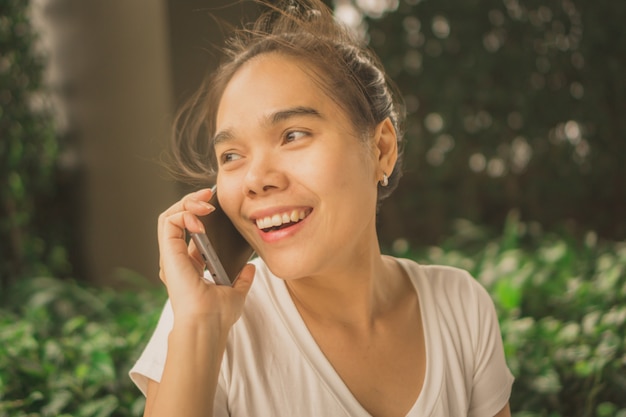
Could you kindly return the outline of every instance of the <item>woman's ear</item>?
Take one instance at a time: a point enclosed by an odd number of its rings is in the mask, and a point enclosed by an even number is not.
[[[390,176],[395,166],[398,156],[398,148],[396,131],[390,118],[387,118],[379,123],[375,130],[374,141],[375,151],[378,167],[378,174],[379,179],[382,178],[383,174]]]

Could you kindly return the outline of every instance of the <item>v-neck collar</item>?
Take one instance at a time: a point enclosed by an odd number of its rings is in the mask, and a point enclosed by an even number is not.
[[[355,397],[324,354],[309,331],[291,297],[284,281],[270,273],[267,284],[272,301],[282,320],[305,359],[317,373],[320,380],[327,388],[329,392],[344,409],[349,416],[371,416]],[[418,263],[408,259],[395,259],[411,281],[418,297],[421,315],[426,358],[426,367],[422,389],[419,395],[406,416],[430,417],[436,408],[443,381],[443,372],[440,355],[442,343],[437,323],[439,319],[434,299],[426,276]]]

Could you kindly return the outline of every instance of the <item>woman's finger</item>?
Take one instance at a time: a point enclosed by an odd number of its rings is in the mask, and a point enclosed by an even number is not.
[[[165,243],[169,240],[175,239],[184,241],[185,237],[185,230],[189,230],[191,232],[200,233],[204,233],[205,231],[203,223],[193,213],[186,211],[181,212],[169,216],[164,220],[159,230],[159,239],[161,243]],[[185,243],[185,249],[187,247]]]
[[[204,189],[188,194],[171,206],[164,212],[163,211],[162,216],[167,217],[178,212],[185,211],[205,210],[210,210],[203,214],[207,214],[215,208],[207,202],[212,198],[212,193],[211,189]]]
[[[246,264],[241,271],[233,285],[233,289],[239,292],[245,298],[253,282],[255,274],[255,265],[251,264]]]

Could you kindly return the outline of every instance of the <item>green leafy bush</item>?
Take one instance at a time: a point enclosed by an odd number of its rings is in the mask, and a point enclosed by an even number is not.
[[[126,375],[147,341],[146,337],[154,327],[165,298],[163,289],[150,289],[146,284],[137,286],[135,290],[116,291],[112,289],[86,287],[74,282],[45,278],[33,278],[15,284],[5,296],[3,302],[6,307],[0,309],[0,417],[13,416],[45,417],[50,416],[93,417],[118,416],[141,416],[145,400]]]
[[[511,403],[514,417],[626,417],[626,344],[624,338],[626,331],[626,243],[599,244],[592,232],[582,244],[558,237],[544,235],[537,225],[521,223],[513,212],[508,218],[503,237],[487,240],[485,231],[468,222],[457,222],[457,233],[443,246],[408,254],[423,263],[447,264],[467,269],[489,290],[498,310],[508,363],[516,378]]]

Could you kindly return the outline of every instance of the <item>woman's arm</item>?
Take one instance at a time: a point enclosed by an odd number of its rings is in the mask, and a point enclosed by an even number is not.
[[[200,416],[204,417],[213,415],[213,405],[221,363],[230,329],[242,313],[244,302],[253,280],[255,270],[253,265],[246,265],[232,287],[207,284],[202,279],[204,262],[193,244],[188,245],[185,239],[186,230],[193,232],[204,232],[204,227],[196,216],[209,215],[214,209],[206,202],[211,195],[211,190],[202,190],[186,196],[159,216],[158,232],[160,257],[160,277],[166,286],[174,315],[173,326],[168,338],[167,355],[160,383],[149,381],[144,417],[153,417],[181,415],[188,417]]]
[[[209,322],[205,323],[191,323],[174,328],[170,334],[168,341],[168,355],[160,384],[151,380],[148,385],[146,405],[144,416],[149,417],[182,415],[187,416],[211,416],[213,411],[213,400],[217,385],[218,376],[225,343],[225,337],[216,336],[223,332]]]
[[[497,414],[493,417],[511,417],[511,415],[509,403],[507,403],[503,409]]]
[[[182,415],[188,417],[212,416],[214,400],[220,368],[229,330],[232,324],[224,323],[220,315],[214,315],[181,320],[175,319],[174,326],[168,338],[168,352],[160,384],[151,380],[148,386],[144,417],[152,417]],[[254,274],[254,267],[246,266],[239,276],[233,288],[224,288],[213,286],[215,290],[227,290],[240,293],[243,299],[251,284]]]

